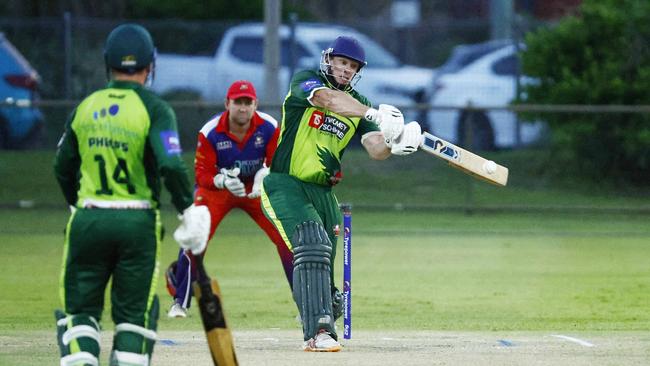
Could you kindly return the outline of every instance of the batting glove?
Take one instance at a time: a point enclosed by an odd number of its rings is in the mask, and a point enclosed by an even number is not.
[[[251,193],[249,193],[247,197],[251,199],[252,199],[260,197],[261,193],[262,183],[264,179],[269,173],[270,172],[269,168],[265,167],[263,167],[257,171],[255,175]]]
[[[179,246],[185,250],[189,250],[196,255],[201,253],[205,250],[208,240],[211,221],[209,211],[207,206],[200,206],[190,205],[179,217],[181,223],[174,233],[174,239],[178,242]]]
[[[243,197],[246,195],[245,190],[245,186],[238,177],[240,173],[240,169],[236,167],[230,170],[223,168],[221,169],[219,174],[218,174],[213,178],[213,182],[216,187],[220,189],[227,189],[234,195],[238,197]]]
[[[404,127],[404,119],[401,111],[392,105],[384,104],[380,104],[379,109],[369,108],[364,117],[367,120],[377,123],[383,133],[387,146],[391,147],[394,140],[401,134]]]
[[[416,151],[423,141],[423,139],[420,125],[416,121],[412,121],[405,126],[401,134],[395,139],[391,148],[391,153],[395,155],[408,155]]]

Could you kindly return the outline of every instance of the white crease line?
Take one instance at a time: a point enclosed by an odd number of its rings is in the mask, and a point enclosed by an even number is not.
[[[595,347],[595,345],[589,342],[576,338],[568,336],[562,335],[550,335],[553,337],[559,338],[576,343],[586,347]]]

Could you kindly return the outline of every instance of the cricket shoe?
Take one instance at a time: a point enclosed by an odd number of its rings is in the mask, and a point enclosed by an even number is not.
[[[342,347],[328,332],[324,330],[320,330],[316,336],[304,342],[303,347],[304,351],[309,352],[336,352],[341,351]]]
[[[188,310],[180,305],[182,304],[174,303],[170,309],[167,315],[170,318],[185,318],[188,316],[187,311]]]

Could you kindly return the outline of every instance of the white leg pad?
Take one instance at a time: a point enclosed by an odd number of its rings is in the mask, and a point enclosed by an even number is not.
[[[139,334],[145,338],[153,340],[157,340],[157,335],[155,331],[133,324],[129,323],[121,323],[115,326],[115,334],[122,332],[129,332]]]
[[[62,342],[66,347],[74,339],[84,337],[92,338],[98,343],[100,343],[100,335],[98,331],[94,328],[88,325],[77,325],[65,331],[62,337]]]
[[[139,354],[128,352],[123,352],[115,350],[112,353],[111,362],[111,366],[149,366],[149,354]]]
[[[95,356],[88,352],[84,352],[82,351],[65,356],[61,358],[60,362],[60,366],[86,366],[84,365],[99,366],[99,361]]]

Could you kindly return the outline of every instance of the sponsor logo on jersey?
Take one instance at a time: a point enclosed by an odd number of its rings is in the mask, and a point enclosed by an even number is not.
[[[331,134],[335,136],[340,140],[342,140],[347,132],[350,128],[347,124],[333,116],[327,115],[320,111],[315,110],[312,114],[309,120],[309,125],[310,127],[318,129],[319,131]]]
[[[304,91],[307,92],[312,90],[315,88],[323,85],[320,80],[316,79],[308,79],[300,84],[300,88]]]
[[[256,134],[254,144],[255,148],[262,148],[265,146],[265,142],[264,138],[262,134]]]
[[[170,130],[160,131],[160,136],[163,143],[163,147],[164,147],[168,155],[176,154],[180,154],[182,152],[178,135],[177,131]]]
[[[93,112],[93,118],[94,120],[98,120],[100,118],[104,118],[108,115],[113,116],[117,115],[119,111],[119,105],[115,104],[112,104],[108,109],[106,108],[101,108],[100,110],[96,111]]]
[[[217,150],[224,150],[232,148],[232,142],[228,140],[224,141],[221,141],[217,142],[216,147]]]
[[[310,118],[309,122],[309,126],[318,129],[322,125],[324,118],[324,113],[320,111],[316,110],[315,110]]]
[[[240,168],[240,176],[239,174],[240,179],[247,178],[253,178],[257,171],[263,167],[264,157],[256,159],[240,160],[235,161],[234,166]]]

